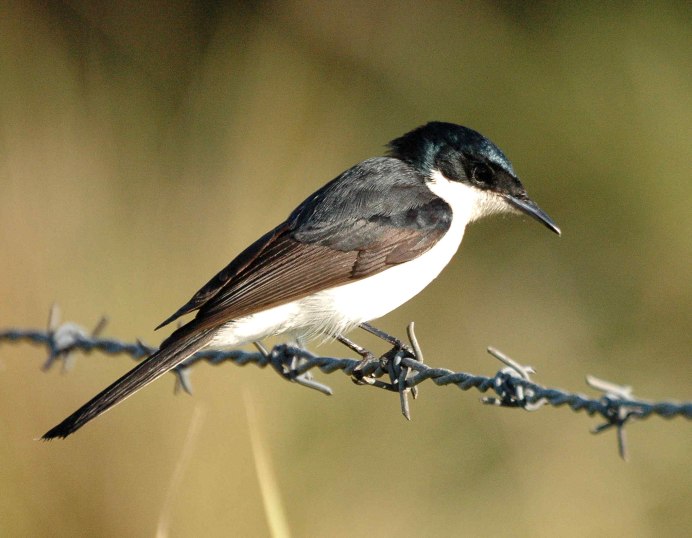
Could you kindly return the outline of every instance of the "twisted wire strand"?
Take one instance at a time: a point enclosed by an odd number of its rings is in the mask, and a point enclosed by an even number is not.
[[[229,361],[239,366],[253,364],[261,368],[269,366],[285,379],[329,395],[332,389],[313,378],[312,373],[316,368],[326,375],[338,371],[352,377],[354,382],[399,393],[402,413],[410,420],[409,394],[416,398],[418,385],[429,379],[438,386],[454,385],[465,391],[474,388],[483,393],[489,392],[494,395],[481,398],[482,403],[504,407],[513,407],[533,411],[545,405],[560,407],[566,406],[575,412],[584,411],[590,416],[599,415],[606,422],[595,427],[591,433],[600,433],[612,428],[616,429],[620,456],[626,460],[627,454],[623,426],[635,419],[641,420],[654,416],[670,419],[678,417],[692,419],[692,402],[650,402],[632,396],[632,389],[588,376],[587,383],[593,388],[602,392],[601,396],[594,397],[543,386],[530,379],[533,369],[522,365],[495,349],[489,347],[488,352],[506,365],[491,377],[433,367],[425,364],[412,324],[408,328],[410,346],[400,343],[379,358],[363,360],[317,356],[302,348],[281,344],[268,351],[258,343],[256,352],[237,350],[205,350],[198,352],[172,371],[177,376],[176,388],[191,393],[189,374],[192,367],[201,361],[215,366]],[[76,324],[68,322],[59,324],[57,308],[52,308],[47,330],[24,329],[9,329],[0,331],[0,343],[29,343],[46,347],[49,355],[42,369],[47,370],[57,362],[62,362],[64,370],[71,367],[73,352],[90,353],[96,351],[111,355],[124,354],[138,360],[148,357],[157,349],[138,341],[131,343],[99,336],[106,324],[104,317],[91,332]]]

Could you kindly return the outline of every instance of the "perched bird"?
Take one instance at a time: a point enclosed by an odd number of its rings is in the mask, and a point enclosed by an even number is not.
[[[508,159],[496,145],[474,130],[451,123],[430,122],[390,142],[388,155],[369,159],[350,168],[308,197],[281,223],[243,251],[159,327],[169,323],[195,310],[197,315],[166,338],[157,351],[45,434],[43,439],[64,438],[176,366],[202,348],[209,346],[236,346],[281,333],[307,338],[323,335],[339,337],[364,322],[383,316],[418,294],[441,272],[457,251],[468,223],[493,213],[517,212],[529,215],[559,235],[559,227],[528,196]]]

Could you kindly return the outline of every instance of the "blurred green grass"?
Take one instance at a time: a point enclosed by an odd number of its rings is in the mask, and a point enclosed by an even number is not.
[[[150,331],[245,245],[281,220],[305,196],[354,162],[382,153],[384,142],[427,120],[438,119],[469,125],[490,137],[508,154],[533,197],[555,218],[565,232],[559,240],[525,219],[497,219],[470,227],[457,260],[421,295],[377,324],[397,334],[414,318],[429,362],[469,372],[495,371],[483,349],[490,344],[537,368],[541,382],[581,391],[586,372],[631,385],[644,397],[689,399],[691,331],[690,146],[690,7],[680,2],[620,6],[597,3],[368,3],[270,2],[247,4],[168,2],[72,3],[6,2],[0,11],[0,244],[5,260],[0,266],[0,326],[41,326],[53,301],[60,302],[67,318],[89,325],[105,312],[112,320],[107,334],[156,343],[164,336]],[[328,399],[251,368],[197,368],[194,399],[170,396],[172,379],[162,380],[65,442],[39,443],[32,440],[132,365],[124,358],[85,357],[69,376],[39,373],[40,350],[3,346],[0,400],[0,532],[1,536],[153,535],[195,404],[207,409],[193,458],[174,501],[170,535],[259,536],[268,534],[240,390],[251,392],[294,536],[406,535],[486,535],[492,520],[494,536],[688,535],[692,520],[685,500],[692,484],[689,423],[652,421],[630,427],[632,463],[618,462],[613,436],[588,436],[593,420],[561,410],[529,414],[480,407],[472,394],[426,386],[405,424],[391,395],[352,386],[346,379],[326,378],[337,394]],[[324,346],[324,353],[344,354],[338,347]]]

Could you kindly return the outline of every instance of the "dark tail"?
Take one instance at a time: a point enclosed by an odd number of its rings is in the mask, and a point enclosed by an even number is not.
[[[215,333],[215,329],[208,329],[190,334],[183,334],[177,339],[175,333],[165,341],[160,349],[101,392],[56,426],[43,435],[42,439],[64,438],[73,433],[85,424],[108,410],[148,384],[178,365],[205,345],[209,343]]]

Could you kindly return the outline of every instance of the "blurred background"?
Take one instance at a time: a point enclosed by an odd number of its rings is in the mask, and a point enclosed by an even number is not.
[[[538,370],[539,383],[585,392],[585,373],[633,386],[638,397],[690,400],[692,320],[690,177],[692,8],[685,2],[609,6],[599,2],[184,2],[3,1],[0,8],[0,317],[0,327],[43,328],[52,302],[61,305],[64,317],[91,328],[102,314],[109,315],[108,336],[155,345],[169,332],[152,330],[246,245],[279,222],[311,192],[355,162],[383,153],[385,142],[434,118],[468,125],[493,139],[508,155],[531,195],[563,228],[561,239],[526,218],[507,217],[474,224],[468,231],[458,257],[424,293],[376,324],[401,337],[413,319],[429,364],[491,376],[499,366],[484,351],[490,344]],[[34,440],[134,364],[128,357],[82,356],[68,375],[39,371],[46,354],[38,347],[2,345],[0,353],[0,536],[153,536],[265,536],[270,533],[257,464],[266,455],[280,500],[288,530],[295,536],[397,535],[402,536],[682,536],[691,533],[692,442],[689,421],[652,419],[629,427],[631,463],[618,460],[614,433],[589,435],[599,420],[558,408],[531,413],[480,406],[477,393],[423,384],[410,424],[401,417],[396,395],[352,384],[344,375],[318,376],[336,392],[328,398],[253,367],[197,367],[193,373],[194,396],[172,396],[173,376],[165,377],[67,440],[44,443]],[[349,356],[339,346],[318,347],[319,354]],[[381,352],[379,343],[353,332],[355,339]]]

